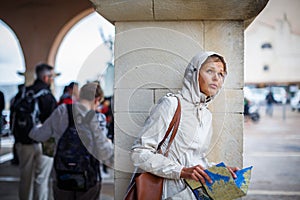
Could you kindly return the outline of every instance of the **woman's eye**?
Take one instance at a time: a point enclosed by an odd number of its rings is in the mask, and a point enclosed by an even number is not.
[[[207,73],[211,74],[213,71],[209,69],[208,71],[207,69]]]
[[[223,78],[225,75],[224,73],[219,73],[219,76]]]

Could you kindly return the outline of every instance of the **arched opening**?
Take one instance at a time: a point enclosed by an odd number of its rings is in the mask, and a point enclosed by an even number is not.
[[[74,18],[61,30],[52,46],[49,56],[48,62],[55,66],[55,70],[61,74],[55,80],[55,91],[57,99],[62,93],[63,88],[72,81],[76,81],[81,85],[87,82],[96,80],[100,81],[106,96],[112,96],[112,83],[113,76],[111,74],[113,67],[113,51],[112,47],[114,36],[114,26],[97,13],[90,9],[81,13]],[[111,87],[104,87],[109,85],[111,86]]]
[[[17,92],[17,84],[24,84],[24,75],[19,75],[25,71],[25,67],[24,56],[18,39],[16,35],[12,29],[5,22],[0,19],[0,64],[0,90],[4,93],[6,105],[6,109],[8,109],[10,100]]]

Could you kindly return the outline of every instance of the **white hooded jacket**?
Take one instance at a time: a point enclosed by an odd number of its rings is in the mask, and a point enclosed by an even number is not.
[[[222,56],[214,52],[205,52],[195,55],[186,69],[183,81],[183,87],[180,93],[175,95],[179,97],[181,105],[181,118],[178,130],[175,139],[170,147],[168,157],[156,153],[157,146],[163,138],[177,107],[177,99],[172,95],[167,95],[161,98],[148,117],[142,130],[137,140],[132,147],[131,156],[134,166],[157,175],[165,178],[164,183],[162,199],[195,199],[191,190],[185,185],[184,181],[180,178],[180,174],[183,167],[191,167],[199,164],[206,168],[210,165],[206,157],[206,152],[209,146],[212,134],[212,114],[207,108],[207,103],[213,99],[213,97],[208,97],[200,91],[198,79],[199,73],[201,66],[209,56],[214,54]],[[168,139],[162,146],[163,153],[168,143]]]

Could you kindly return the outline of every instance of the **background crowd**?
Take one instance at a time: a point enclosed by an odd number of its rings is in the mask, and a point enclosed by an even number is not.
[[[113,163],[113,146],[112,142],[113,138],[113,118],[111,108],[111,98],[105,98],[99,82],[95,81],[87,83],[80,88],[78,83],[73,81],[66,85],[58,101],[54,97],[50,89],[55,76],[53,67],[47,64],[42,63],[37,65],[35,69],[36,79],[32,85],[28,86],[22,84],[18,86],[18,93],[10,100],[10,131],[15,138],[13,164],[19,166],[20,173],[19,198],[24,200],[37,199],[92,199],[100,199],[101,181],[101,175],[108,173],[107,166],[112,167]],[[63,171],[64,174],[59,177],[57,165],[67,165]],[[58,178],[68,176],[71,177],[63,183],[63,187],[59,184],[61,180]],[[5,104],[3,94],[1,91],[1,114]],[[64,135],[75,135],[79,140],[73,139],[70,143],[70,139]],[[85,174],[92,173],[93,168],[99,176],[85,176]],[[67,154],[67,152],[72,152],[67,158],[59,159],[58,156]],[[88,160],[83,160],[83,156],[90,158],[89,166],[83,166]],[[85,151],[85,155],[75,154],[81,148]],[[82,139],[82,135],[93,138],[87,143],[86,139]],[[85,121],[79,123],[77,119],[80,114]],[[84,170],[82,177],[77,174]],[[80,189],[73,187],[75,182],[75,186],[81,187]],[[99,177],[92,181],[92,177]],[[78,127],[83,127],[79,132]],[[76,161],[76,167],[72,166]],[[66,184],[70,188],[64,188]],[[74,146],[67,146],[71,144]]]

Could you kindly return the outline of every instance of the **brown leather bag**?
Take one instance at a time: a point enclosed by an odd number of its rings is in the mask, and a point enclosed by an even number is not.
[[[124,198],[124,200],[160,200],[162,196],[163,184],[163,179],[165,178],[157,176],[149,172],[145,172],[143,173],[136,173],[132,179],[132,181]],[[162,154],[161,147],[164,142],[168,137],[172,129],[173,129],[168,145],[165,152],[164,151],[164,156],[168,157],[168,152],[171,145],[176,135],[178,128],[180,120],[181,114],[181,107],[180,102],[178,97],[176,97],[178,101],[178,105],[175,113],[170,123],[167,131],[164,137],[158,146],[157,151]]]

